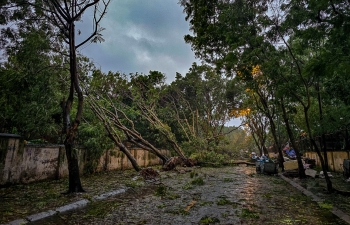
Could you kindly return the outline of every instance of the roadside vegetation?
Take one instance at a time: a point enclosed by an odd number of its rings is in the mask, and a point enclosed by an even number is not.
[[[103,42],[100,23],[107,11],[110,1],[48,1],[12,0],[0,2],[1,48],[0,87],[0,133],[18,133],[27,141],[64,144],[70,166],[67,193],[84,191],[80,178],[78,160],[74,151],[77,145],[87,149],[88,164],[85,169],[85,173],[95,173],[100,156],[108,149],[116,148],[126,155],[136,171],[143,170],[130,152],[130,145],[139,147],[156,155],[166,164],[170,159],[158,150],[167,149],[183,160],[193,159],[203,164],[218,166],[249,157],[250,151],[261,154],[278,153],[280,166],[283,170],[283,147],[288,142],[295,149],[299,167],[299,178],[305,178],[301,157],[304,151],[317,151],[327,183],[327,191],[332,194],[335,190],[328,175],[327,150],[350,150],[349,125],[349,54],[350,44],[348,32],[350,25],[348,1],[241,1],[224,1],[180,0],[192,33],[184,38],[202,63],[193,63],[186,74],[177,73],[174,82],[166,83],[165,73],[150,70],[148,74],[113,72],[104,73],[89,59],[79,53],[79,48],[90,42]],[[82,32],[75,27],[88,8],[93,12],[91,31],[81,43],[75,43],[75,37]],[[237,126],[226,125],[233,119],[240,122]]]

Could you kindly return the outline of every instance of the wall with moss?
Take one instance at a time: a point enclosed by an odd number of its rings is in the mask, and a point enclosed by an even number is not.
[[[19,137],[21,136],[0,134],[0,186],[8,184],[26,183],[48,179],[57,179],[68,176],[68,169],[67,160],[65,154],[65,149],[63,145],[41,145],[25,144],[25,141]],[[112,149],[103,154],[99,160],[96,171],[113,170],[118,169],[122,170],[127,169],[132,169],[132,166],[125,155],[118,149]],[[145,167],[153,165],[158,165],[163,162],[153,154],[141,149],[132,148],[131,151],[140,166]],[[83,173],[87,157],[87,151],[83,149],[76,149],[76,154],[78,155],[79,161],[80,172]],[[163,154],[170,156],[170,152],[166,150],[161,150]]]
[[[120,151],[117,149],[111,149],[113,150],[108,150],[100,159],[97,171],[110,170],[120,169],[122,170],[129,169],[133,169],[132,165],[125,155]],[[136,148],[131,148],[130,151],[131,153],[135,158],[140,167],[145,167],[155,165],[159,165],[163,162],[155,155],[149,152],[142,149]],[[170,151],[166,150],[160,150],[162,154],[163,154],[170,157]]]

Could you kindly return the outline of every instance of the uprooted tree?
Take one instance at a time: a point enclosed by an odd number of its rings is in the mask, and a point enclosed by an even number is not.
[[[142,136],[135,128],[133,121],[131,121],[123,111],[119,109],[113,104],[109,101],[107,106],[103,106],[100,102],[102,101],[102,96],[100,99],[96,99],[91,93],[88,97],[88,103],[95,114],[103,124],[107,132],[109,137],[128,158],[136,171],[140,171],[140,168],[135,159],[123,141],[125,139],[139,147],[154,154],[162,160],[164,165],[169,158],[160,152],[162,151],[159,150],[146,140]]]
[[[169,130],[165,129],[166,125],[160,120],[154,110],[156,103],[152,104],[148,103],[148,105],[153,105],[152,110],[148,108],[147,104],[135,96],[146,95],[143,89],[136,88],[135,81],[130,83],[124,75],[117,73],[113,73],[103,74],[99,71],[95,71],[86,88],[89,89],[88,102],[95,115],[103,122],[104,126],[107,131],[110,138],[128,158],[132,163],[135,170],[139,171],[141,169],[123,141],[127,141],[155,155],[162,160],[164,165],[170,159],[165,155],[152,143],[144,138],[135,125],[135,122],[142,119],[161,134],[171,145],[176,153],[184,160],[186,160],[185,156],[182,152],[176,140]],[[157,99],[147,93],[148,98]]]

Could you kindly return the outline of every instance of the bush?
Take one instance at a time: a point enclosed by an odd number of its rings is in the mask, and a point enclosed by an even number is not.
[[[228,159],[227,155],[220,154],[213,151],[203,151],[201,152],[195,153],[190,156],[190,158],[194,159],[201,163],[210,163],[219,164],[217,165],[223,164],[226,162],[228,162],[229,161],[224,159]]]

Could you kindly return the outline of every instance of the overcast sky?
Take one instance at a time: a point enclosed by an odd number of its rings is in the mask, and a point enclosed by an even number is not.
[[[184,42],[184,35],[190,34],[189,25],[185,18],[182,7],[178,4],[178,0],[112,0],[109,6],[106,16],[102,19],[101,26],[106,29],[103,33],[104,42],[96,44],[88,44],[82,47],[81,52],[93,60],[96,66],[100,68],[104,73],[109,71],[127,73],[142,73],[147,74],[151,70],[156,70],[166,74],[168,84],[173,81],[177,71],[183,75],[187,73],[193,62],[200,62],[195,58],[190,45]],[[83,18],[83,23],[79,28],[82,32],[81,39],[91,33],[92,13],[87,12]],[[238,126],[240,122],[239,118],[229,122],[227,125],[233,125]]]
[[[198,61],[195,58],[190,45],[184,42],[184,35],[190,34],[188,22],[184,20],[186,15],[182,12],[183,8],[178,4],[178,0],[112,0],[109,6],[106,16],[102,19],[101,26],[106,29],[102,33],[105,41],[97,44],[89,44],[82,47],[81,52],[93,60],[97,66],[105,72],[111,71],[115,72],[117,71],[128,74],[137,72],[147,74],[151,70],[155,70],[165,73],[168,83],[174,80],[177,71],[183,75],[187,73],[193,62]],[[92,21],[91,19],[92,13],[87,13],[83,18],[84,23],[80,28],[85,37],[91,28]]]

